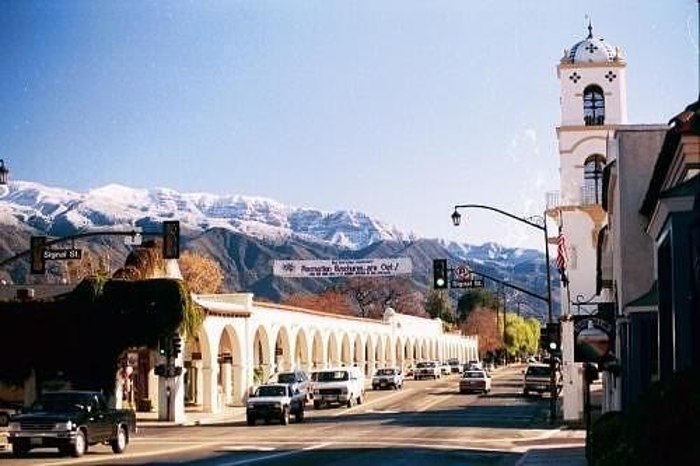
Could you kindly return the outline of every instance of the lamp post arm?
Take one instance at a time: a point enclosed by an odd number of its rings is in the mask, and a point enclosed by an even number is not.
[[[543,226],[512,214],[497,208],[486,205],[476,204],[463,204],[459,205],[455,205],[455,210],[462,209],[470,208],[481,209],[489,210],[500,214],[523,223],[527,224],[540,230],[546,231],[546,220],[544,221],[545,226]]]

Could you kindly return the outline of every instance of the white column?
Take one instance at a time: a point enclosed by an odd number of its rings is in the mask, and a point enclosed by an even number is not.
[[[563,419],[566,421],[577,421],[582,419],[583,415],[583,373],[581,365],[574,362],[574,324],[572,319],[561,319],[561,326],[562,365],[563,387],[562,393],[563,411]]]
[[[211,367],[204,367],[201,369],[203,382],[203,391],[202,410],[206,413],[216,413],[220,411],[218,392],[217,373],[216,369]]]

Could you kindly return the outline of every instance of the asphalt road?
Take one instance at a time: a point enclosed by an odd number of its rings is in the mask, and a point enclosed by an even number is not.
[[[511,367],[495,373],[491,395],[462,395],[458,393],[458,375],[435,381],[407,381],[402,391],[368,391],[365,402],[352,408],[329,408],[315,411],[309,403],[304,423],[285,426],[259,423],[256,427],[247,427],[244,422],[214,425],[166,427],[143,426],[123,455],[113,455],[107,446],[94,446],[81,458],[61,458],[53,450],[33,450],[28,458],[15,459],[8,452],[0,453],[0,463],[23,465],[131,464],[148,465],[182,464],[191,465],[353,465],[391,464],[402,465],[458,464],[481,465],[514,465],[527,448],[555,441],[556,431],[547,425],[548,399],[522,398],[520,367]]]

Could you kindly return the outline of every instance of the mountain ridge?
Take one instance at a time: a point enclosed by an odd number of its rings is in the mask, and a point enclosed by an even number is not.
[[[318,293],[331,284],[328,280],[316,279],[286,280],[272,276],[271,264],[274,259],[312,259],[394,257],[402,254],[412,258],[414,271],[411,279],[417,289],[425,293],[431,282],[432,258],[446,258],[453,264],[469,263],[472,267],[495,277],[511,277],[524,286],[544,296],[544,253],[531,249],[509,248],[491,242],[478,246],[439,239],[421,238],[361,212],[342,210],[327,212],[316,209],[291,207],[269,198],[237,195],[218,195],[206,193],[183,193],[167,188],[131,188],[117,184],[111,184],[82,193],[25,181],[13,181],[10,191],[0,202],[0,254],[5,257],[18,253],[23,246],[28,248],[31,235],[62,237],[86,231],[140,227],[147,231],[158,231],[163,220],[181,221],[182,247],[215,257],[224,271],[227,291],[251,291],[269,300],[280,301],[295,293]],[[90,242],[88,249],[108,248],[113,267],[119,267],[129,250],[119,239],[110,238]],[[27,268],[26,261],[0,273],[16,283],[22,280]],[[49,272],[60,275],[60,264],[52,263]],[[541,303],[533,302],[532,307],[543,309]]]

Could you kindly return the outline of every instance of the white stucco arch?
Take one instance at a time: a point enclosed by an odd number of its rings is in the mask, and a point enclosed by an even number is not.
[[[283,324],[276,329],[276,334],[274,350],[274,365],[273,370],[276,372],[288,371],[292,369],[293,361],[292,347],[290,340],[289,332]]]
[[[199,333],[187,342],[184,357],[185,376],[196,379],[187,383],[187,393],[182,389],[182,405],[176,405],[179,415],[184,417],[184,398],[195,402],[204,412],[217,412],[226,404],[244,405],[250,388],[256,383],[268,380],[273,370],[286,370],[296,368],[311,371],[342,364],[356,364],[370,374],[375,368],[393,365],[406,367],[410,363],[448,353],[466,355],[478,351],[478,340],[474,337],[444,333],[440,320],[425,319],[393,312],[385,314],[381,320],[351,317],[268,303],[254,302],[251,294],[194,295],[195,301],[205,309],[205,318]],[[163,405],[158,400],[159,416]]]
[[[335,332],[331,332],[328,339],[328,350],[327,352],[328,366],[339,366],[341,365],[339,344],[339,340]]]
[[[326,367],[327,355],[326,350],[327,346],[324,342],[324,340],[320,330],[316,329],[313,333],[312,350],[312,358],[313,370],[318,370]]]
[[[299,328],[296,333],[294,341],[293,366],[302,370],[307,371],[311,370],[311,350],[306,333],[303,328]]]
[[[253,339],[253,362],[254,370],[260,371],[259,374],[259,382],[268,380],[271,374],[272,368],[272,351],[267,329],[263,325],[259,325],[255,331]]]

